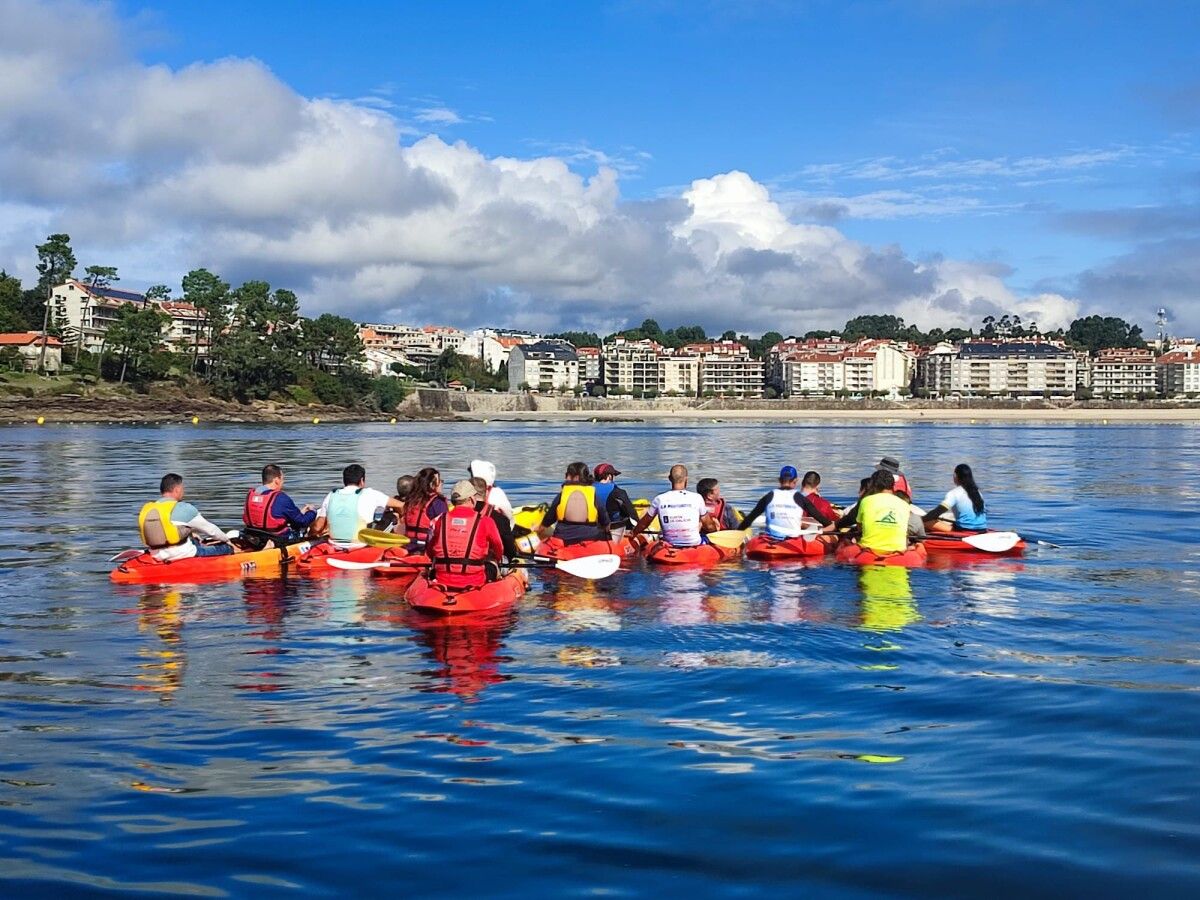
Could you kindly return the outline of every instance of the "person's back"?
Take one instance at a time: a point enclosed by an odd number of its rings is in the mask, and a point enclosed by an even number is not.
[[[568,466],[564,482],[542,520],[542,530],[555,526],[554,535],[568,545],[594,540],[604,540],[607,536],[608,515],[603,506],[598,503],[595,486],[591,482],[591,473],[585,463],[575,462]]]
[[[282,489],[284,477],[282,469],[278,466],[269,463],[262,471],[262,484],[248,492],[243,509],[243,523],[248,527],[285,540],[299,540],[317,517],[317,511],[307,507],[300,509]]]
[[[429,535],[431,523],[448,509],[445,498],[441,494],[442,481],[440,473],[434,467],[427,467],[420,470],[415,478],[408,498],[404,506],[404,532],[418,547],[424,544]]]
[[[360,545],[358,533],[375,521],[381,509],[397,505],[396,501],[379,491],[365,486],[366,471],[361,465],[353,464],[343,469],[343,487],[327,494],[317,514],[317,521],[327,528],[330,541],[340,547],[351,547]]]
[[[884,491],[863,496],[858,505],[857,520],[861,528],[860,545],[879,554],[902,552],[908,548],[909,542],[908,538],[911,508],[909,502],[889,491]]]
[[[651,512],[657,514],[661,524],[662,539],[673,546],[682,548],[697,546],[702,543],[701,521],[707,514],[705,503],[700,495],[685,488],[673,489],[658,495],[652,501]]]
[[[476,508],[476,500],[482,500],[472,482],[464,480],[455,485],[452,497],[452,506],[433,523],[427,550],[432,559],[435,580],[445,587],[456,590],[482,586],[489,581],[489,567],[494,575],[505,554],[501,538],[492,515]]]
[[[156,559],[165,562],[197,556],[225,555],[233,552],[225,533],[203,517],[194,505],[183,500],[184,486],[182,477],[173,473],[169,473],[160,480],[160,498],[143,504],[138,515],[139,535],[144,545]],[[203,544],[194,539],[198,536],[206,537],[215,543]]]

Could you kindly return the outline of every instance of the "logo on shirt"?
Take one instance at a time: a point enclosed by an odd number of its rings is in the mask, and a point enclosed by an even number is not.
[[[876,521],[880,524],[897,524],[897,521],[895,517],[894,512],[889,510],[884,516]]]

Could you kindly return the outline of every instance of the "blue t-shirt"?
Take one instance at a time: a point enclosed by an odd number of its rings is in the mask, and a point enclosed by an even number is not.
[[[963,487],[955,486],[946,496],[940,504],[955,516],[955,525],[960,529],[973,530],[983,530],[987,528],[987,520],[986,511],[976,513],[972,501]]]
[[[171,512],[170,521],[181,524],[186,524],[199,515],[199,511],[194,505],[181,501],[176,503]]]

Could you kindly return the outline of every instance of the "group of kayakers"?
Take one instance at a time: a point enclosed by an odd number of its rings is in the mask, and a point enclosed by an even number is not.
[[[160,497],[143,505],[137,521],[143,543],[159,561],[233,553],[235,538],[282,544],[324,536],[336,547],[356,547],[365,527],[406,535],[412,551],[424,551],[437,581],[450,589],[481,585],[500,576],[504,566],[522,554],[516,541],[530,530],[566,546],[592,541],[645,540],[640,537],[658,520],[661,540],[676,548],[698,547],[715,531],[747,530],[762,517],[768,538],[782,541],[803,537],[832,543],[849,536],[875,554],[899,553],[925,538],[928,531],[984,531],[987,527],[985,503],[968,464],[955,466],[952,488],[938,505],[925,513],[912,506],[912,487],[894,457],[884,457],[860,484],[858,501],[843,511],[820,495],[821,474],[783,465],[776,488],[764,494],[743,518],[723,496],[718,478],[705,477],[690,491],[688,469],[682,463],[670,467],[669,489],[655,496],[641,515],[627,492],[615,482],[621,471],[606,461],[592,469],[581,460],[568,465],[560,488],[533,529],[516,527],[513,506],[496,481],[496,467],[487,460],[471,460],[467,477],[455,483],[446,497],[441,472],[430,466],[398,479],[394,496],[367,486],[364,466],[352,463],[342,471],[343,487],[329,492],[318,507],[300,506],[284,491],[285,472],[276,464],[264,466],[260,484],[246,492],[242,532],[226,532],[209,522],[184,496],[184,478],[171,472],[160,480]]]

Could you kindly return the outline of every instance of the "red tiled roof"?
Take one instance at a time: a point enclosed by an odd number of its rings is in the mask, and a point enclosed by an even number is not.
[[[33,344],[41,345],[42,339],[41,332],[16,332],[14,333],[0,333],[0,346],[27,346]],[[46,347],[63,347],[62,341],[52,336],[46,339]]]

